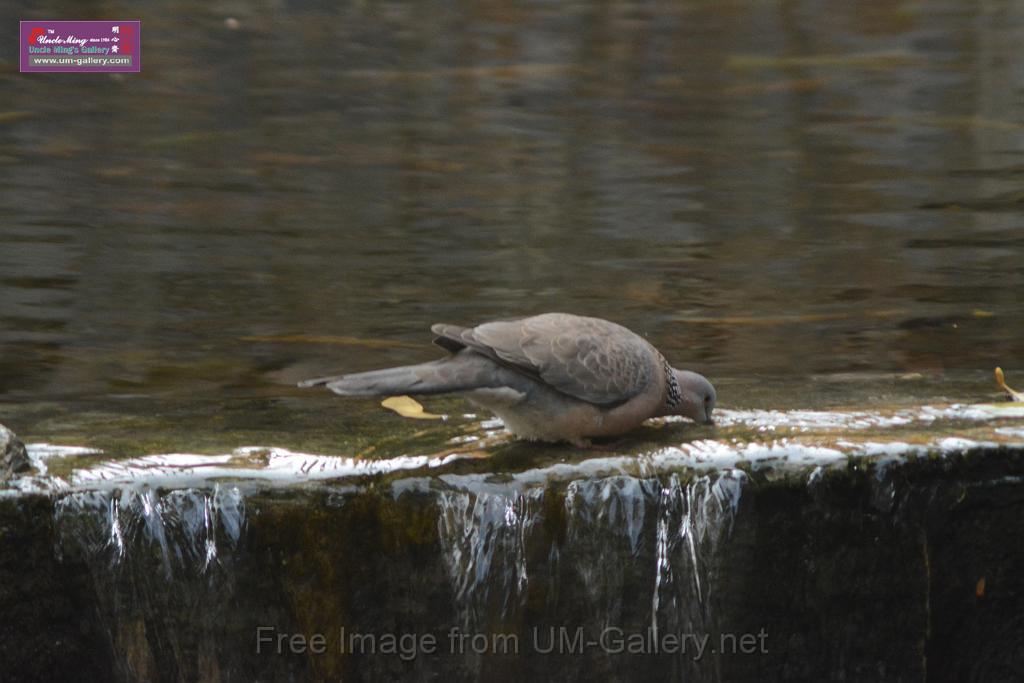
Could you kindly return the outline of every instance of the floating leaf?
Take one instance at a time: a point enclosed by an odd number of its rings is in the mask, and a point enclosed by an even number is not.
[[[35,113],[28,111],[6,111],[4,112],[0,112],[0,124],[12,123],[33,117]]]
[[[443,416],[425,412],[422,405],[410,397],[405,395],[390,397],[381,402],[382,406],[391,410],[403,417],[414,419],[443,419]]]
[[[986,581],[985,577],[981,577],[977,582],[976,587],[976,598],[981,598],[985,597]]]
[[[1009,396],[1012,401],[1024,402],[1024,394],[1016,391],[1011,388],[1005,383],[1004,374],[1000,367],[996,367],[994,372],[997,385]]]

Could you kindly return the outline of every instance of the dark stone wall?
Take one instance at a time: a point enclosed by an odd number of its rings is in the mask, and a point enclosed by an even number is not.
[[[43,681],[108,680],[115,667],[102,624],[96,618],[95,595],[88,580],[88,571],[84,563],[74,558],[58,561],[55,551],[54,519],[52,501],[42,496],[26,496],[16,498],[0,497],[0,673],[5,681]]]
[[[103,502],[55,515],[52,501],[41,497],[0,498],[0,663],[13,680],[411,680],[960,681],[1024,680],[1024,460],[1014,451],[996,450],[927,459],[886,467],[860,462],[813,477],[755,472],[730,475],[739,499],[714,486],[715,477],[663,476],[640,480],[627,477],[549,483],[543,490],[521,491],[481,482],[477,490],[431,479],[398,495],[383,477],[358,487],[250,492],[242,515],[227,519],[210,496],[213,523],[191,524],[204,499],[156,495],[147,507],[115,494],[121,549],[104,540],[112,527],[102,519]],[[753,653],[611,654],[596,644],[580,653],[540,654],[552,629],[581,627],[587,641],[613,626],[626,638],[646,635],[656,617],[660,633],[708,634],[710,647],[745,635]],[[438,652],[405,659],[398,655],[342,652],[340,629],[348,633],[434,635]],[[520,653],[452,654],[451,628],[467,634],[514,634]],[[324,635],[326,653],[276,652],[278,634]],[[272,638],[257,654],[257,628]],[[241,521],[243,533],[235,542],[226,528]]]

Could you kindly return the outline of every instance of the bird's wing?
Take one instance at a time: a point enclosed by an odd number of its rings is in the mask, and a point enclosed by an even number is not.
[[[646,341],[622,326],[600,319],[556,313],[551,313],[518,320],[485,323],[471,329],[447,325],[435,325],[432,329],[441,339],[440,344],[446,348],[456,345],[465,346],[537,378],[558,391],[591,403],[602,405],[621,404],[650,387],[658,369],[657,354]]]

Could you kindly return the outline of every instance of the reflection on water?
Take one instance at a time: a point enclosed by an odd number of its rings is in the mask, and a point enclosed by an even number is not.
[[[13,74],[13,46],[3,49],[0,155],[7,190],[0,197],[0,395],[8,421],[26,436],[118,434],[143,441],[187,419],[200,447],[223,448],[235,432],[314,432],[321,441],[352,439],[358,452],[395,427],[367,405],[292,390],[296,378],[429,358],[428,325],[559,310],[610,317],[646,334],[671,357],[720,381],[723,405],[749,405],[758,388],[730,383],[754,376],[770,386],[790,374],[787,397],[768,391],[761,398],[811,407],[838,400],[822,377],[843,373],[920,373],[945,386],[931,394],[970,398],[981,373],[1024,357],[1021,241],[1018,218],[1024,127],[1016,85],[1024,74],[1024,9],[1014,2],[875,3],[862,12],[837,1],[811,6],[768,3],[585,3],[512,7],[492,2],[432,9],[413,3],[284,3],[266,7],[178,6],[140,8],[147,62],[138,77]],[[63,13],[51,7],[0,11],[6,21]],[[884,384],[885,400],[908,387]],[[421,350],[379,343],[425,343]],[[104,413],[121,420],[104,431]]]

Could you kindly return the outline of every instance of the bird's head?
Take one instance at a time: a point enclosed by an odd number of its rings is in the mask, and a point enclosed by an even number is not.
[[[712,423],[712,414],[716,404],[716,392],[712,384],[703,376],[695,372],[672,369],[669,379],[669,385],[667,394],[667,408],[668,414],[682,415],[691,419],[698,423],[708,424]]]

